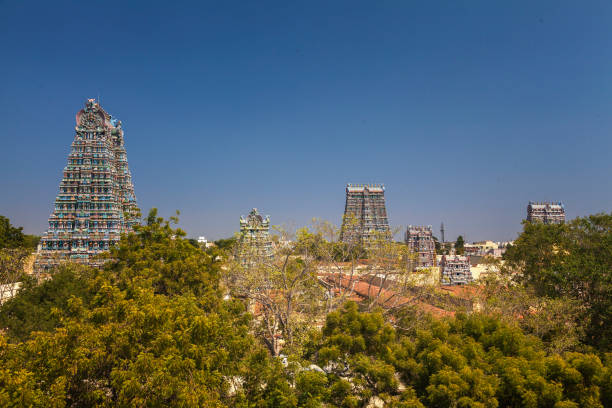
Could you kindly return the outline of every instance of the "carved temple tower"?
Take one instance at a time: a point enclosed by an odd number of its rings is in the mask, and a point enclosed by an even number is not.
[[[346,201],[340,239],[345,242],[356,240],[363,242],[367,242],[377,238],[390,238],[391,235],[387,216],[384,193],[385,189],[383,185],[373,184],[348,184],[346,187]]]
[[[435,243],[433,236],[432,226],[417,226],[409,225],[405,234],[405,241],[410,251],[415,258],[410,260],[410,269],[414,271],[424,268],[430,268],[435,266],[436,257],[435,250]]]
[[[138,210],[124,144],[124,136],[120,121],[113,118],[93,99],[89,99],[76,116],[76,132],[60,184],[53,211],[49,218],[48,230],[42,235],[38,250],[35,266],[38,271],[45,270],[67,260],[98,266],[102,262],[91,258],[105,251],[118,242],[122,233],[129,232],[137,221]]]
[[[546,224],[561,224],[565,222],[565,208],[562,202],[532,202],[530,201],[527,207],[527,221],[534,223],[538,222]]]
[[[240,222],[239,257],[242,264],[246,266],[259,263],[271,259],[273,254],[272,249],[272,244],[269,233],[270,220],[269,216],[263,217],[259,214],[257,209],[254,207],[246,218],[241,215]]]

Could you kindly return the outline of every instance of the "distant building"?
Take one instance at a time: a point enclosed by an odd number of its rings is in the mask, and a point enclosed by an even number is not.
[[[269,233],[270,220],[269,216],[263,217],[259,214],[257,209],[254,207],[246,218],[241,215],[240,222],[239,255],[240,260],[243,265],[248,265],[270,259],[273,255],[272,248],[272,244]]]
[[[476,257],[481,258],[486,256],[490,256],[494,258],[501,258],[505,252],[508,246],[512,244],[512,241],[508,242],[495,242],[489,240],[483,241],[471,243],[466,243],[464,247],[465,255],[469,255],[471,258]]]
[[[488,276],[499,275],[501,266],[504,264],[504,260],[497,263],[482,262],[482,259],[478,262],[475,263],[471,256],[470,261],[471,267],[470,269],[473,280],[477,280]],[[474,258],[479,258],[478,256]]]
[[[199,247],[202,248],[206,249],[207,248],[213,247],[215,246],[214,242],[211,242],[207,240],[204,236],[199,236],[197,240]]]
[[[432,226],[415,226],[409,225],[405,234],[405,241],[411,253],[415,254],[417,259],[411,259],[411,270],[416,270],[422,268],[426,268],[435,266],[435,244],[433,236]]]
[[[565,210],[564,205],[560,202],[555,203],[545,202],[532,202],[530,201],[527,207],[527,221],[532,222],[540,222],[546,224],[560,224],[565,222]]]
[[[391,237],[386,209],[384,193],[385,189],[383,185],[374,184],[360,185],[347,184],[346,189],[346,201],[340,239],[344,242],[353,242],[358,239],[361,242],[367,242],[381,235]]]
[[[472,281],[472,276],[470,268],[469,256],[451,255],[443,255],[440,262],[441,278],[441,283],[444,285],[456,285],[467,284]]]
[[[464,250],[466,255],[475,256],[484,256],[488,254],[492,254],[492,251],[498,251],[499,247],[498,243],[488,240],[487,241],[483,241],[471,243],[464,244]]]

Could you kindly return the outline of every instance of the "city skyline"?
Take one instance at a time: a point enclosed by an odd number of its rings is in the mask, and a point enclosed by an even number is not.
[[[313,4],[307,8],[270,2],[241,6],[240,11],[218,4],[156,6],[111,3],[103,9],[92,4],[64,5],[41,3],[35,15],[25,3],[3,2],[0,6],[0,46],[8,64],[0,65],[0,118],[3,122],[0,213],[31,234],[43,233],[74,133],[74,114],[88,98],[99,98],[109,113],[123,121],[136,195],[143,213],[156,206],[165,218],[180,210],[180,225],[190,237],[225,238],[237,230],[235,218],[253,206],[272,216],[273,224],[307,225],[313,216],[341,225],[346,183],[383,183],[390,227],[445,224],[447,242],[462,234],[469,241],[515,239],[529,201],[563,201],[569,220],[612,208],[612,165],[605,154],[612,149],[611,86],[608,74],[612,65],[611,5],[604,2],[575,5],[568,1],[498,5],[476,2],[469,6],[448,6],[443,14],[433,5],[351,3]]]

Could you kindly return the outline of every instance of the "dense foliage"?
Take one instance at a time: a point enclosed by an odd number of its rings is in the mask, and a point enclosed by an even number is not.
[[[23,234],[22,227],[13,227],[8,218],[0,215],[0,249],[9,248],[13,249],[16,248],[24,248],[35,249],[40,238],[36,236]]]
[[[561,355],[547,355],[536,338],[523,334],[519,328],[501,323],[498,319],[476,314],[469,316],[460,314],[456,318],[423,321],[418,328],[406,331],[397,330],[384,320],[381,313],[359,313],[356,304],[348,303],[342,310],[329,314],[320,339],[309,346],[309,356],[325,369],[325,373],[312,373],[313,382],[326,385],[319,388],[319,398],[334,406],[361,407],[374,396],[396,407],[578,407],[597,407],[612,406],[612,355],[604,362],[595,354],[568,353]],[[409,320],[414,316],[407,316],[396,323],[401,328]]]
[[[13,341],[24,341],[30,338],[33,331],[51,331],[60,325],[60,315],[58,311],[66,310],[72,297],[80,298],[85,304],[90,304],[93,295],[88,289],[88,281],[94,277],[94,271],[75,265],[64,265],[55,272],[53,279],[48,280],[39,285],[35,278],[27,278],[22,282],[23,286],[18,296],[8,301],[0,310],[0,327],[4,329],[9,338]]]
[[[502,290],[488,295],[498,301],[497,309],[484,305],[484,312],[438,319],[409,308],[382,313],[375,304],[339,303],[336,310],[315,320],[313,310],[321,311],[314,269],[322,258],[332,263],[360,249],[329,245],[323,234],[301,231],[294,247],[283,251],[285,262],[256,270],[257,275],[231,275],[227,259],[232,240],[204,252],[186,238],[184,233],[152,212],[133,233],[123,236],[118,246],[112,249],[103,270],[68,264],[56,269],[51,279],[41,282],[26,279],[19,294],[0,307],[0,406],[78,407],[103,406],[260,407],[457,407],[612,407],[612,355],[604,352],[610,348],[610,271],[612,264],[611,216],[599,215],[557,226],[529,225],[506,256],[508,265],[521,285],[506,280]],[[253,334],[271,322],[274,328],[267,336],[274,340],[279,332],[286,348],[267,350]],[[255,320],[246,310],[244,299],[260,302]],[[225,299],[223,293],[233,281],[233,292],[243,293],[241,300]],[[384,272],[386,264],[371,261],[367,263]],[[222,288],[222,271],[232,279]],[[300,320],[287,323],[296,309]],[[283,356],[277,353],[287,353],[287,363],[282,366]],[[578,321],[586,316],[584,329]],[[404,259],[384,256],[379,259]]]
[[[465,243],[464,238],[460,235],[459,235],[455,243],[455,251],[457,255],[463,255],[465,251],[465,246],[464,248]]]
[[[221,239],[214,241],[215,246],[220,250],[224,251],[231,252],[237,241],[236,237],[229,237],[231,238]]]
[[[0,216],[0,305],[8,298],[12,297],[18,289],[20,283],[25,277],[26,264],[34,260],[31,256],[32,252],[36,247],[40,237],[23,234],[21,227],[17,228],[12,226],[8,218]]]
[[[525,223],[524,231],[505,255],[509,265],[517,272],[522,284],[533,289],[537,295],[544,297],[573,299],[585,307],[585,313],[582,317],[586,335],[585,342],[594,346],[601,350],[612,350],[612,215],[598,214],[583,218],[578,218],[566,224],[552,225]]]
[[[1,320],[8,329],[0,338],[0,406],[243,406],[248,401],[264,402],[275,398],[275,377],[278,367],[248,333],[249,321],[241,303],[221,300],[218,284],[218,267],[212,258],[183,239],[184,233],[171,227],[152,212],[145,225],[123,238],[117,248],[113,249],[105,269],[64,268],[52,279],[39,286],[29,285],[1,309]],[[238,376],[242,379],[232,389],[230,380]]]

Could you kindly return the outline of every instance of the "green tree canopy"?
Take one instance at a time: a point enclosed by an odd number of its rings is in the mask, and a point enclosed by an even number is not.
[[[455,250],[458,255],[463,255],[465,251],[464,246],[465,243],[464,240],[463,236],[459,235],[455,243]]]
[[[18,248],[22,247],[32,249],[36,248],[39,240],[39,237],[31,235],[25,235],[22,231],[23,227],[16,227],[12,226],[8,218],[0,215],[0,249],[9,248]]]
[[[321,397],[333,406],[354,407],[363,406],[375,397],[387,402],[388,406],[469,407],[499,407],[514,406],[537,407],[603,407],[610,403],[612,365],[609,359],[603,362],[594,354],[568,353],[561,355],[548,355],[537,338],[526,335],[518,327],[502,323],[498,318],[476,314],[468,316],[462,314],[441,320],[425,319],[414,324],[415,313],[399,316],[394,327],[385,321],[380,313],[361,313],[355,303],[347,303],[343,309],[329,314],[320,339],[309,345],[306,356],[320,365],[325,371],[324,377],[316,378],[316,383],[328,384],[327,391]]]
[[[604,350],[612,350],[612,214],[598,214],[583,218],[578,218],[568,223],[548,225],[537,223],[525,223],[523,233],[506,252],[505,259],[523,284],[533,288],[538,295],[556,298],[571,297],[585,305],[587,310],[586,323],[586,342]]]
[[[230,238],[221,239],[214,241],[215,246],[220,250],[231,252],[236,244],[238,238],[234,237],[230,237]]]
[[[82,267],[66,267],[40,286],[29,284],[1,312],[8,328],[6,334],[0,336],[0,406],[251,406],[293,397],[279,367],[248,332],[249,318],[240,302],[222,300],[219,288],[219,267],[209,255],[191,245],[184,237],[184,232],[174,229],[152,210],[144,226],[136,227],[135,233],[123,236],[117,247],[112,249],[104,270]]]

